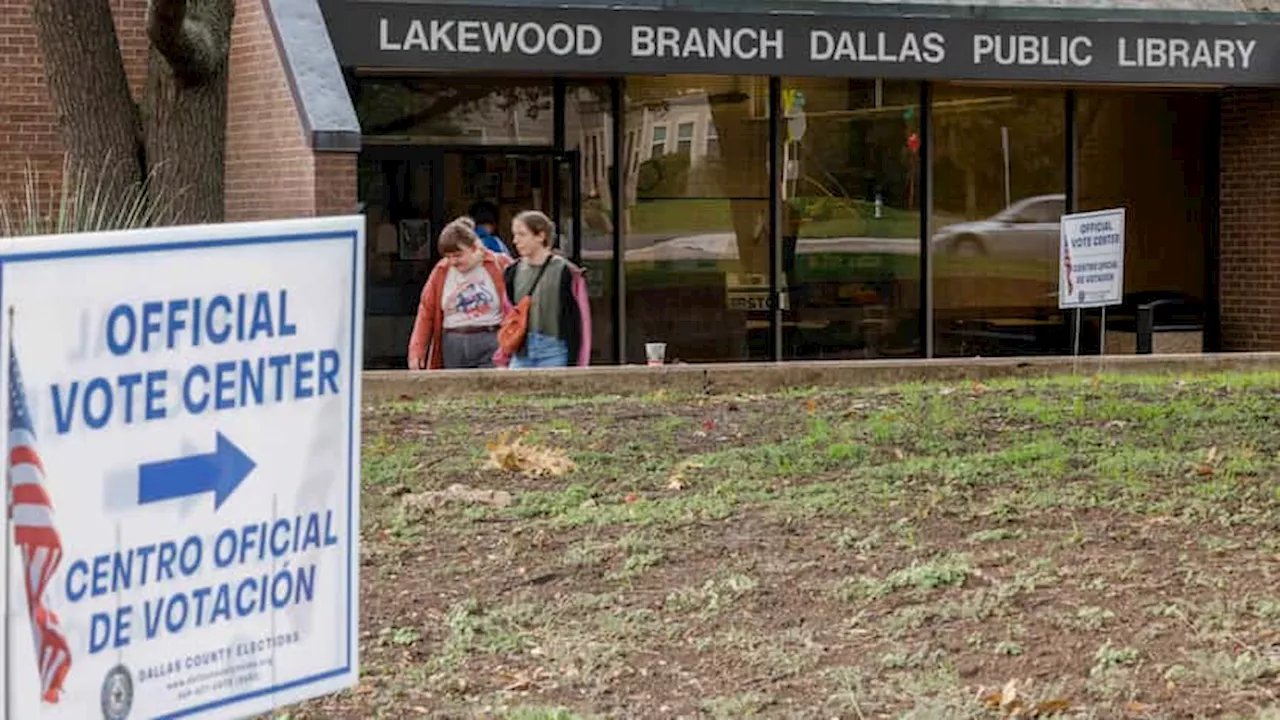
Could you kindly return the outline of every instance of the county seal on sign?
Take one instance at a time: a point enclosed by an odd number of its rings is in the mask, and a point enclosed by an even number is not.
[[[129,670],[122,665],[118,665],[108,672],[104,680],[101,695],[101,706],[104,720],[125,720],[130,712],[133,698],[133,683]]]

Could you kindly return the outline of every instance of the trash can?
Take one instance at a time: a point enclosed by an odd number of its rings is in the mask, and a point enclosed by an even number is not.
[[[1181,293],[1158,292],[1131,295],[1118,309],[1107,313],[1106,354],[1190,354],[1204,352],[1204,321],[1201,303]]]

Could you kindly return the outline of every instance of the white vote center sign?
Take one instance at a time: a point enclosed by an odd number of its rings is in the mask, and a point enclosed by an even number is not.
[[[7,656],[7,717],[31,720],[61,718],[243,717],[352,685],[357,681],[358,468],[364,238],[359,216],[8,240],[0,252],[0,269],[13,515],[10,526]]]
[[[1060,227],[1060,250],[1059,307],[1063,309],[1101,307],[1118,304],[1123,300],[1124,257],[1125,247],[1125,208],[1062,215]]]

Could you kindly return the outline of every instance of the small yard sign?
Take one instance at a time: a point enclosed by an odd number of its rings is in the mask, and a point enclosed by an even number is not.
[[[1060,270],[1059,307],[1063,309],[1104,307],[1121,303],[1123,295],[1125,233],[1125,208],[1062,215],[1060,227]]]

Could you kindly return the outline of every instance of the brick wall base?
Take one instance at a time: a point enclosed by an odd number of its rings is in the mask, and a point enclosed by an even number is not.
[[[1227,351],[1280,351],[1280,200],[1276,197],[1280,186],[1280,90],[1234,90],[1224,93],[1222,100],[1220,204],[1220,286],[1222,350]]]

